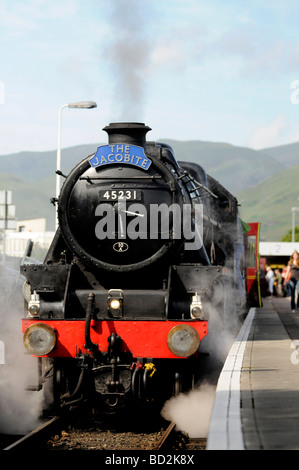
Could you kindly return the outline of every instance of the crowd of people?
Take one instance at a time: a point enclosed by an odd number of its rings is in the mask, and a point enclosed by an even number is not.
[[[270,299],[274,295],[286,297],[291,297],[291,309],[292,313],[299,309],[299,254],[297,250],[294,250],[286,267],[282,269],[277,268],[273,270],[270,266],[266,266],[266,276],[265,276],[268,286],[268,290],[270,295]]]

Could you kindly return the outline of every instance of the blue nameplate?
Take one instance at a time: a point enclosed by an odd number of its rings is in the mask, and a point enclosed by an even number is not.
[[[133,165],[145,170],[148,170],[152,162],[151,160],[146,157],[145,153],[143,148],[138,146],[122,144],[112,144],[98,147],[96,154],[89,160],[91,167],[98,167],[109,164],[124,164]]]

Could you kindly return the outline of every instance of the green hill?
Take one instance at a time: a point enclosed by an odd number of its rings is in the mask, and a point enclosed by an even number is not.
[[[262,152],[274,158],[285,166],[288,167],[294,166],[299,164],[299,142],[288,144],[275,147],[267,148],[263,149]]]
[[[16,154],[0,156],[0,189],[6,189],[12,191],[13,204],[16,204],[16,216],[19,220],[23,219],[45,217],[47,221],[46,226],[47,230],[54,230],[55,212],[54,206],[50,203],[50,199],[55,196],[56,178],[55,172],[56,168],[56,150],[44,152],[20,152]],[[87,156],[95,152],[99,144],[91,144],[89,145],[82,145],[62,150],[62,171],[67,174],[79,162]]]
[[[25,180],[34,181],[54,175],[56,168],[56,160],[57,154],[55,149],[51,151],[45,151],[35,152],[25,151],[13,154],[0,156],[0,171],[2,171],[19,176]],[[87,145],[83,145],[62,149],[61,153],[62,159],[62,171],[68,173],[76,164],[89,155],[95,152],[97,147],[101,144],[91,144]]]
[[[284,165],[277,161],[272,157],[262,152],[243,147],[239,147],[224,143],[217,143],[197,141],[192,141],[184,142],[164,139],[173,147],[178,160],[185,160],[193,161],[203,166],[207,173],[217,180],[225,187],[234,194],[242,190],[253,186],[268,177],[284,170]]]
[[[291,229],[292,221],[291,208],[299,205],[298,196],[299,198],[299,164],[288,169],[277,175],[270,177],[254,187],[241,192],[237,194],[238,201],[241,205],[240,212],[242,219],[249,221],[261,221],[261,238],[267,241],[279,241],[286,232]],[[297,220],[295,225],[299,225],[299,220]]]

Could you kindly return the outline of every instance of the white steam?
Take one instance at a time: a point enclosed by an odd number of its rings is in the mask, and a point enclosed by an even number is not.
[[[215,386],[214,386],[207,383],[200,386],[199,390],[193,390],[186,394],[180,394],[177,396],[172,398],[166,402],[161,412],[162,417],[167,420],[176,423],[176,429],[187,434],[192,438],[202,438],[206,437],[208,433],[210,417],[212,410],[214,400]]]
[[[22,304],[20,302],[20,292],[17,287],[15,292],[7,291],[5,292],[1,291],[0,322],[0,339],[4,347],[4,361],[0,365],[0,433],[7,434],[17,434],[22,435],[36,427],[39,423],[39,417],[42,406],[42,392],[25,391],[28,386],[37,384],[37,360],[27,354],[23,344],[23,337],[21,329],[21,321],[23,314]],[[2,285],[9,285],[7,278],[5,276],[1,278]]]
[[[227,285],[225,291],[225,302],[223,298],[216,309],[214,305],[209,305],[210,314],[209,317],[209,333],[202,341],[200,348],[200,352],[208,353],[208,357],[202,357],[199,367],[202,367],[202,374],[205,380],[196,388],[186,393],[173,397],[165,403],[161,413],[162,417],[167,420],[176,423],[176,428],[181,431],[187,434],[192,438],[205,438],[208,434],[210,420],[218,378],[228,353],[239,329],[240,325],[239,313],[241,313],[239,307],[234,308],[237,299],[240,298],[240,290],[232,286]],[[215,292],[215,297],[220,299],[221,293]],[[225,304],[225,320],[224,319],[223,308]],[[238,303],[241,307],[242,302]]]

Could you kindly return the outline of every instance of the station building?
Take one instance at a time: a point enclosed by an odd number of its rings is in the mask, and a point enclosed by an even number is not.
[[[260,242],[259,246],[260,260],[260,265],[269,265],[273,268],[282,268],[287,265],[294,250],[297,250],[299,253],[299,242]]]

